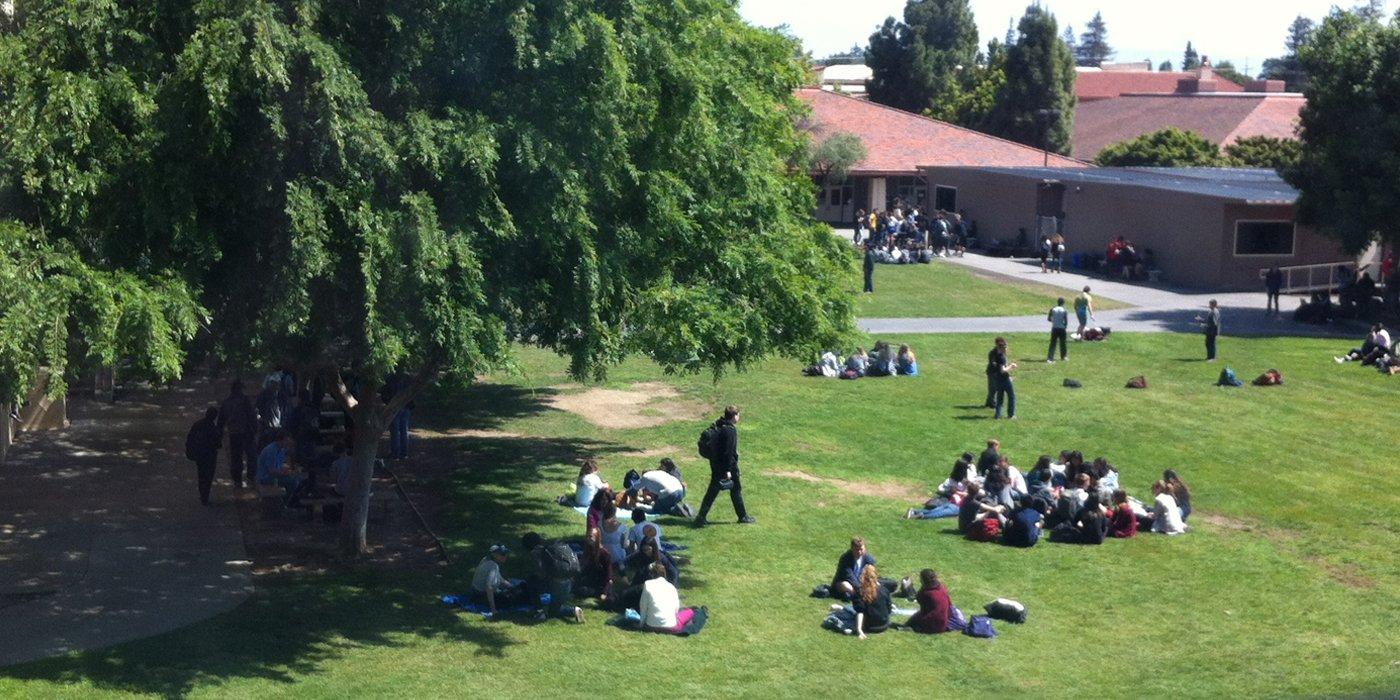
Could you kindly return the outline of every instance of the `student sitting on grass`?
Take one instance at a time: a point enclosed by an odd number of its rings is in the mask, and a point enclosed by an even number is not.
[[[868,369],[868,357],[864,349],[860,348],[856,348],[852,354],[847,359],[845,363],[845,371],[854,373],[856,377],[865,377]]]
[[[1114,491],[1112,495],[1113,508],[1109,517],[1109,536],[1116,538],[1130,538],[1136,535],[1138,525],[1136,516],[1131,506],[1128,502],[1126,492],[1121,488]]]
[[[866,371],[866,376],[875,377],[893,376],[896,372],[895,359],[895,354],[887,341],[877,341],[874,351]]]
[[[949,631],[948,623],[952,605],[947,590],[939,580],[936,573],[930,569],[925,569],[920,572],[921,585],[916,597],[919,607],[919,611],[909,618],[907,625],[914,632],[925,634],[937,634]]]
[[[874,567],[876,559],[867,551],[865,539],[859,537],[853,537],[848,550],[842,554],[838,561],[835,574],[830,585],[830,596],[842,600],[849,600],[854,597],[859,587],[862,574],[867,567]]]
[[[974,482],[969,482],[966,488],[967,492],[959,508],[958,517],[958,532],[967,535],[975,522],[982,515],[984,502],[980,486]]]
[[[631,517],[633,524],[628,530],[627,537],[629,551],[635,551],[643,541],[649,538],[653,538],[660,542],[660,526],[647,521],[646,512],[640,509],[633,509]]]
[[[660,461],[659,468],[644,472],[634,487],[638,492],[649,495],[653,513],[671,515],[684,515],[685,511],[682,505],[686,492],[686,487],[679,470],[673,460],[666,458]]]
[[[628,528],[617,519],[617,507],[610,502],[603,505],[601,522],[599,526],[603,546],[606,548],[615,561],[622,561],[627,555],[629,541],[628,536]]]
[[[1051,465],[1051,458],[1047,455],[1043,455],[1038,458],[1036,464],[1026,476],[1027,492],[1048,501],[1051,497],[1051,492],[1055,485],[1054,480],[1055,475]]]
[[[881,584],[876,568],[872,565],[865,568],[859,579],[858,593],[849,607],[833,603],[831,616],[827,617],[832,626],[847,635],[854,634],[863,640],[869,634],[881,633],[888,629],[893,606],[889,593]]]
[[[904,376],[918,376],[918,366],[916,356],[908,344],[902,344],[899,349],[896,364],[897,374]]]
[[[1009,458],[1003,456],[999,458],[998,467],[1005,473],[1008,485],[1014,493],[1023,494],[1029,493],[1027,481],[1019,469],[1010,463]]]
[[[956,462],[950,475],[937,489],[934,496],[924,503],[922,508],[910,508],[905,515],[905,519],[935,519],[957,516],[960,506],[967,494],[968,462],[961,459]],[[963,456],[970,459],[970,455]]]
[[[1167,486],[1177,505],[1180,510],[1181,520],[1186,521],[1191,513],[1191,495],[1187,485],[1183,482],[1175,471],[1171,469],[1166,469],[1163,474],[1162,480]]]
[[[1084,505],[1072,520],[1058,524],[1051,533],[1051,540],[1055,542],[1096,545],[1102,544],[1107,535],[1109,526],[1107,515],[1096,494],[1090,494]]]
[[[1345,362],[1358,361],[1365,365],[1377,364],[1387,353],[1391,344],[1390,335],[1381,323],[1377,323],[1372,326],[1370,333],[1364,340],[1361,347],[1353,349],[1344,356],[1334,357],[1334,361],[1340,364]]]
[[[1037,543],[1044,525],[1044,515],[1038,501],[1030,496],[1022,496],[1019,505],[1007,520],[1002,539],[1002,543],[1009,546],[1027,548],[1032,547]]]
[[[1152,492],[1154,496],[1153,508],[1143,525],[1150,527],[1152,532],[1173,535],[1184,533],[1187,529],[1181,515],[1181,511],[1166,482],[1159,480],[1152,485]]]
[[[998,440],[990,438],[987,442],[987,447],[978,458],[976,465],[976,469],[977,475],[985,477],[988,471],[997,465],[1000,458],[999,448],[1000,444]]]
[[[614,584],[615,594],[613,598],[613,608],[619,611],[626,609],[639,609],[640,600],[645,584],[651,577],[651,566],[660,565],[667,580],[674,585],[679,582],[679,571],[673,559],[663,551],[655,540],[647,540],[640,545],[638,550],[623,560],[622,569],[628,580],[628,587],[620,592],[615,591],[618,585]]]
[[[585,460],[581,466],[575,484],[576,488],[572,500],[574,506],[591,506],[596,495],[600,490],[609,488],[608,484],[601,478],[596,460],[590,458]],[[563,499],[570,499],[566,495]]]
[[[586,531],[599,528],[604,518],[604,513],[607,506],[611,505],[615,507],[615,494],[610,488],[604,487],[595,494],[590,503],[586,515]]]
[[[584,541],[584,554],[580,561],[581,570],[578,580],[578,595],[586,597],[595,595],[604,606],[608,606],[613,593],[612,589],[616,564],[607,550],[601,543],[601,533],[596,527],[588,531]]]
[[[648,570],[648,578],[643,585],[638,608],[644,629],[661,633],[678,634],[690,623],[696,613],[694,608],[681,608],[677,587],[668,579],[666,569],[661,563],[651,564]]]
[[[469,598],[472,603],[486,607],[490,615],[495,616],[501,607],[510,607],[522,598],[521,591],[501,575],[499,566],[507,560],[509,549],[503,544],[498,543],[491,546],[487,555],[483,557],[474,571]]]

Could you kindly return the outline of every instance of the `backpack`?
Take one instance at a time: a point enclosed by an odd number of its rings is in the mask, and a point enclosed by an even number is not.
[[[718,425],[712,424],[703,430],[698,439],[697,444],[697,450],[700,457],[708,460],[716,458],[714,452],[718,436]]]
[[[582,571],[576,552],[566,543],[561,541],[555,541],[545,545],[545,557],[552,575],[557,578],[573,577]]]
[[[992,618],[1016,624],[1025,623],[1027,615],[1025,606],[1016,601],[1003,598],[999,598],[984,606],[988,616]]]
[[[974,616],[968,621],[967,628],[963,631],[966,635],[979,638],[996,638],[996,633],[989,616],[978,616]]]
[[[194,444],[196,436],[197,426],[196,427],[192,427],[187,436],[185,443],[185,457],[193,462],[197,457]]]
[[[1238,379],[1231,368],[1226,367],[1221,370],[1216,386],[1227,386],[1238,387],[1243,385],[1242,381]]]
[[[1283,382],[1281,375],[1276,369],[1270,369],[1255,379],[1253,383],[1257,386],[1273,386],[1282,384]]]
[[[995,542],[1000,535],[1001,531],[1000,523],[997,519],[991,518],[987,518],[973,523],[969,529],[967,535],[967,539],[975,541],[990,542]]]
[[[1147,389],[1147,380],[1142,375],[1131,378],[1126,385],[1126,388],[1139,389]]]
[[[1067,378],[1063,380],[1063,386],[1067,388],[1082,388],[1082,383],[1078,380]]]

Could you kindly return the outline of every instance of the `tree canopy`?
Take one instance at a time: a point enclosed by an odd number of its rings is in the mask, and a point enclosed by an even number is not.
[[[374,388],[396,371],[424,381],[442,373],[465,378],[504,359],[511,341],[531,342],[569,356],[575,377],[598,377],[627,354],[643,352],[671,371],[724,371],[775,354],[803,355],[840,341],[853,325],[846,278],[852,257],[811,217],[813,185],[799,164],[806,143],[794,126],[803,109],[793,95],[805,73],[793,40],[745,24],[728,1],[572,0],[534,6],[511,1],[414,3],[337,0],[290,4],[261,0],[121,6],[108,0],[34,0],[1,48],[6,122],[4,169],[23,185],[24,206],[80,254],[160,289],[163,279],[186,281],[210,311],[209,336],[221,357],[249,363],[291,360],[309,370],[351,369],[361,381],[359,397],[332,386],[357,423],[356,468],[345,526],[351,548],[363,547],[369,470],[383,424],[399,404],[381,405]]]
[[[901,22],[890,16],[871,37],[865,60],[874,73],[866,88],[871,101],[918,113],[932,106],[936,95],[948,88],[948,84],[959,79],[959,72],[973,69],[977,59],[978,35],[969,0],[907,0]]]
[[[809,165],[807,170],[816,174],[822,184],[845,182],[851,168],[866,158],[868,152],[864,144],[857,135],[847,132],[840,132],[829,136],[813,147],[808,157]]]
[[[1309,42],[1315,29],[1314,21],[1299,14],[1290,25],[1285,41],[1286,53],[1283,57],[1265,59],[1260,78],[1285,81],[1286,89],[1290,91],[1301,91],[1306,87],[1307,77],[1300,62],[1299,53]]]
[[[1224,154],[1229,165],[1236,167],[1264,168],[1278,171],[1282,173],[1296,165],[1301,155],[1301,143],[1296,140],[1259,135],[1240,139],[1224,147]]]
[[[1194,133],[1173,127],[1169,127],[1131,140],[1111,145],[1103,150],[1095,157],[1095,163],[1101,166],[1135,167],[1207,167],[1223,165],[1223,161],[1217,145]]]
[[[1074,49],[1077,64],[1081,66],[1092,66],[1096,67],[1113,58],[1116,52],[1109,44],[1107,40],[1107,28],[1101,12],[1096,12],[1094,16],[1086,26],[1086,30],[1080,37],[1078,44]]]
[[[1184,51],[1181,66],[1181,70],[1185,72],[1194,70],[1201,65],[1200,56],[1189,40]]]
[[[998,136],[1066,155],[1070,149],[1075,102],[1075,65],[1068,48],[1060,38],[1056,20],[1049,12],[1038,5],[1030,5],[1018,26],[1018,37],[1007,53],[1004,83],[998,91],[995,105],[987,119],[988,130]]]
[[[1307,75],[1306,102],[1300,116],[1301,156],[1296,167],[1285,170],[1285,178],[1299,190],[1299,219],[1338,239],[1346,250],[1358,253],[1376,239],[1390,245],[1400,244],[1400,158],[1400,88],[1400,20],[1381,21],[1359,13],[1335,11],[1326,18],[1299,52],[1300,66]]]

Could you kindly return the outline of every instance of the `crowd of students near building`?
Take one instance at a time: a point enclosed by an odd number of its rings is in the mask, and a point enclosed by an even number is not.
[[[896,199],[892,207],[885,211],[874,210],[868,213],[861,209],[856,212],[853,228],[853,243],[866,249],[878,262],[900,264],[914,262],[928,263],[935,257],[946,257],[964,254],[969,239],[975,236],[975,224],[965,221],[962,214],[940,210],[928,214],[922,213],[918,207],[906,205],[902,200]]]
[[[1128,495],[1120,482],[1119,471],[1102,456],[1088,463],[1080,451],[1061,451],[1057,459],[1043,454],[1029,470],[1023,471],[1001,452],[1000,441],[992,439],[978,458],[968,451],[955,461],[951,473],[927,502],[906,512],[906,519],[957,518],[957,530],[971,540],[993,542],[1019,547],[1033,547],[1047,530],[1051,541],[1082,544],[1101,544],[1108,538],[1131,538],[1140,530],[1172,535],[1187,531],[1186,521],[1191,512],[1191,491],[1175,470],[1165,470],[1161,479],[1152,484],[1150,505]]]

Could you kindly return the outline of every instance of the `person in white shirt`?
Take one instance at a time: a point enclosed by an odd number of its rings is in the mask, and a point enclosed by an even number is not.
[[[1052,324],[1052,329],[1046,363],[1054,363],[1054,353],[1057,343],[1059,347],[1060,361],[1067,361],[1067,338],[1068,312],[1063,298],[1058,298],[1056,304],[1049,312],[1046,320]]]
[[[1334,357],[1334,361],[1340,364],[1345,362],[1358,361],[1366,365],[1374,364],[1387,353],[1391,344],[1390,335],[1381,323],[1376,323],[1372,327],[1371,331],[1360,348],[1353,349],[1344,356]]]
[[[586,459],[582,465],[576,483],[576,490],[574,502],[576,506],[589,507],[597,492],[604,488],[608,488],[608,484],[602,479],[598,472],[598,465],[594,459]]]
[[[507,559],[510,550],[503,544],[494,544],[476,567],[471,584],[471,599],[480,604],[485,604],[492,615],[498,614],[498,607],[509,606],[516,601],[519,592],[511,582],[501,576],[500,567]]]
[[[662,514],[673,513],[680,505],[687,493],[678,468],[670,457],[660,461],[660,468],[645,472],[633,487],[639,491],[651,494],[653,504],[652,512]]]
[[[660,563],[651,564],[649,571],[651,578],[644,583],[639,606],[639,611],[643,626],[649,629],[670,632],[679,632],[687,621],[682,621],[679,593],[676,587],[666,580],[665,569]]]
[[[1180,534],[1186,532],[1186,526],[1181,517],[1181,511],[1169,488],[1164,481],[1159,480],[1153,484],[1154,502],[1151,531],[1169,535]]]

